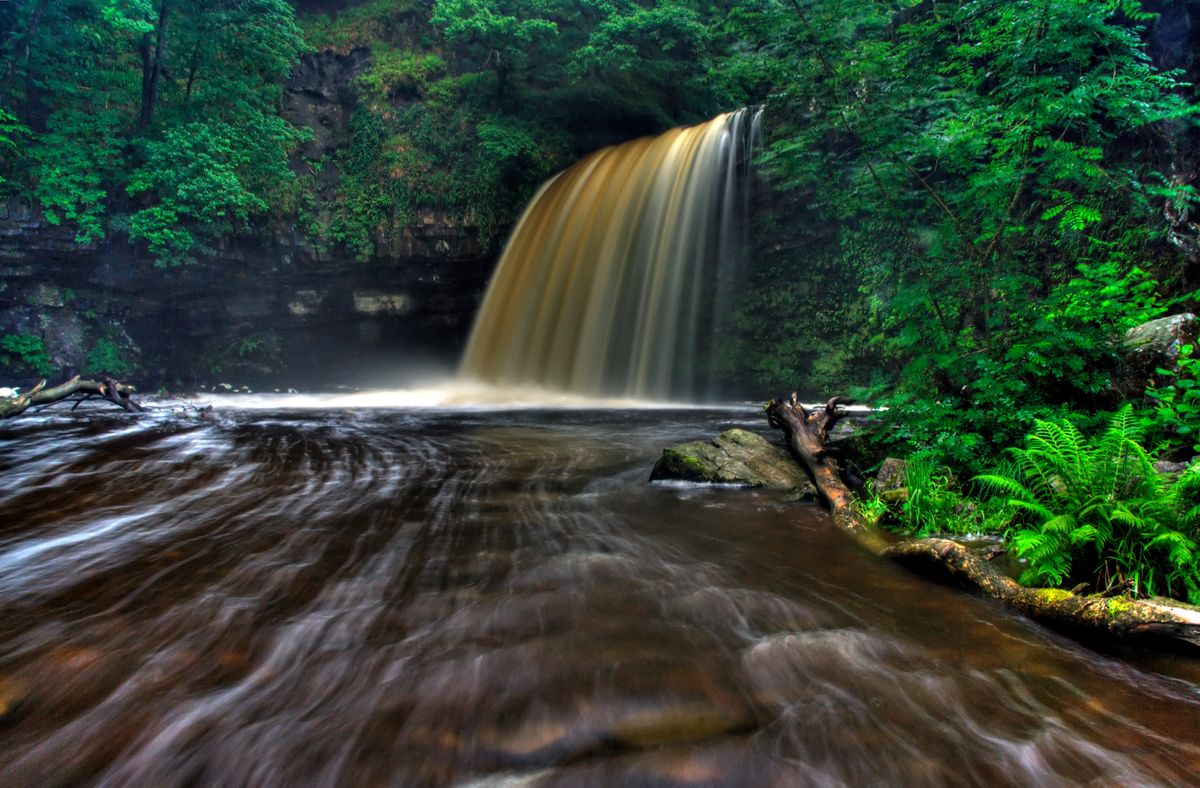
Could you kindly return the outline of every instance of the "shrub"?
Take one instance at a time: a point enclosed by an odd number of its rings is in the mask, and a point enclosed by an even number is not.
[[[872,525],[882,523],[919,537],[937,534],[997,533],[1003,531],[1012,517],[1008,508],[995,501],[980,502],[962,491],[950,470],[940,463],[935,453],[928,451],[912,455],[906,462],[905,488],[879,495],[870,483],[865,496],[855,501],[857,513]]]
[[[19,334],[7,334],[0,338],[0,348],[7,352],[0,354],[0,359],[6,367],[14,368],[23,366],[33,370],[43,377],[47,377],[54,373],[57,368],[47,352],[42,338],[34,334],[26,332]]]
[[[109,338],[100,338],[87,355],[83,372],[90,375],[97,374],[106,374],[119,377],[131,372],[134,368],[134,364],[124,357],[118,344]]]
[[[1161,379],[1161,384],[1152,384],[1146,392],[1147,396],[1153,403],[1153,408],[1140,415],[1139,425],[1155,443],[1156,449],[1171,454],[1200,452],[1200,368],[1200,358],[1196,354],[1196,345],[1189,343],[1181,346],[1174,368],[1156,370]]]

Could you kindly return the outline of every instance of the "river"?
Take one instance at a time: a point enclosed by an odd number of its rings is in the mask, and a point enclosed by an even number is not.
[[[211,415],[44,414],[0,425],[0,785],[108,784],[591,785],[918,785],[1189,784],[1200,774],[1200,667],[1185,658],[1096,652],[965,593],[935,585],[867,554],[837,531],[821,508],[762,491],[647,483],[662,446],[736,426],[763,428],[756,409],[650,409],[297,408],[276,407],[219,407]]]

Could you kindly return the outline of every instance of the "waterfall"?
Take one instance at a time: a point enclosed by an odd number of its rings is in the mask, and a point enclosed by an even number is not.
[[[759,132],[761,111],[742,109],[695,126],[597,151],[547,181],[527,206],[504,250],[475,323],[462,364],[462,375],[501,385],[532,385],[589,395],[694,400],[713,396],[711,364],[738,281],[746,241],[753,148]]]

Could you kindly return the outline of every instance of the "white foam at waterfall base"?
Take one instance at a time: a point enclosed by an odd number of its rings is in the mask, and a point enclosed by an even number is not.
[[[209,405],[221,409],[451,409],[457,410],[556,409],[660,409],[698,408],[702,406],[686,403],[618,397],[596,397],[530,385],[504,386],[466,379],[457,378],[397,389],[374,389],[350,392],[303,393],[216,393],[199,395],[194,401],[200,406]]]
[[[389,409],[494,410],[570,409],[582,410],[639,409],[681,410],[746,409],[761,410],[761,402],[701,403],[616,397],[596,397],[530,385],[505,386],[467,379],[451,378],[406,388],[365,390],[349,392],[273,393],[207,393],[196,396],[192,401],[199,406],[211,405],[219,409],[267,410],[282,409],[366,409],[385,410]],[[850,415],[861,417],[888,409],[859,405],[844,406],[840,408]],[[804,404],[809,409],[820,408],[822,403]]]

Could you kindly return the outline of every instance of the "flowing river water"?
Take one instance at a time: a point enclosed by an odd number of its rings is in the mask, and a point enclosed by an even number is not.
[[[503,785],[1189,784],[1200,776],[1200,668],[1184,658],[1099,654],[972,596],[927,582],[855,548],[817,507],[760,491],[647,483],[661,447],[735,426],[762,428],[755,410],[614,410],[342,409],[219,409],[210,416],[41,415],[0,426],[0,785],[121,784],[146,786],[223,784]]]

